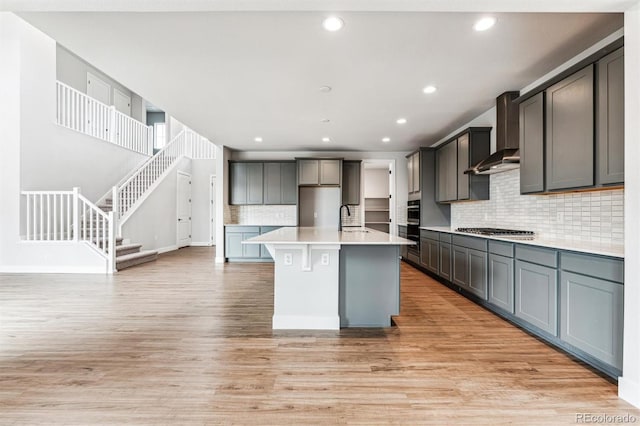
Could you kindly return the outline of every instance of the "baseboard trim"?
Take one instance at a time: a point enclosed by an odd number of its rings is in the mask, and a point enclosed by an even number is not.
[[[308,330],[312,329],[319,330],[340,330],[340,319],[338,315],[332,316],[311,316],[289,315],[273,315],[272,329],[289,329],[293,330],[302,329]]]
[[[162,248],[154,249],[160,254],[166,253],[168,252],[177,250],[180,248],[176,245],[170,245],[172,246],[167,246]]]
[[[104,274],[109,273],[105,267],[85,266],[63,266],[0,266],[0,273],[21,273],[58,274],[62,273],[67,274]]]
[[[624,377],[619,377],[618,384],[618,394],[620,398],[637,407],[640,408],[640,383],[630,380]]]
[[[189,245],[196,247],[209,247],[214,246],[214,244],[210,242],[193,242]]]
[[[223,256],[216,256],[215,259],[215,263],[218,264],[224,264],[225,262],[225,257]]]

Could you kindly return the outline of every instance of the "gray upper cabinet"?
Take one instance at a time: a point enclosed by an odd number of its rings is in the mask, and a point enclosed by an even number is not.
[[[420,150],[407,156],[407,165],[408,187],[408,193],[410,194],[419,193],[421,189],[421,177]]]
[[[529,193],[541,192],[545,190],[544,173],[544,132],[545,128],[544,121],[544,91],[540,93],[520,104],[520,122],[519,126],[520,136],[520,191],[522,194]]]
[[[596,183],[600,185],[619,184],[624,183],[624,58],[623,49],[621,48],[602,59],[597,63],[597,74],[598,78],[597,85],[597,131],[596,135],[597,147],[597,154]]]
[[[344,161],[343,164],[342,195],[342,204],[359,205],[361,196],[361,161]]]
[[[441,202],[448,202],[462,200],[484,200],[489,199],[489,175],[470,175],[464,173],[469,167],[488,157],[490,153],[490,128],[473,127],[466,130],[437,149],[436,156],[436,201]]]
[[[271,205],[275,205],[296,204],[297,195],[296,176],[296,172],[295,163],[291,162],[271,162],[269,163],[264,163],[264,204]]]
[[[457,200],[468,200],[470,195],[469,192],[469,175],[463,172],[469,167],[469,135],[468,133],[461,136],[457,139]]]
[[[325,185],[338,186],[341,184],[342,166],[342,160],[336,159],[297,159],[298,169],[298,185]]]
[[[248,163],[230,163],[230,204],[263,204],[263,163]]]
[[[557,269],[520,260],[515,260],[515,315],[536,327],[556,337],[558,324],[557,313]]]
[[[590,65],[557,83],[546,90],[546,165],[547,189],[552,190],[567,189],[594,186],[594,79],[593,66]]]
[[[453,201],[457,199],[457,170],[458,166],[457,153],[457,143],[448,143],[436,151],[436,167],[437,173],[436,177],[437,193],[437,201],[444,202]]]

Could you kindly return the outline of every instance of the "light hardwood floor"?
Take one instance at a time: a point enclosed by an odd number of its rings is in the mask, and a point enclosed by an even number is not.
[[[157,262],[128,269],[112,277],[96,275],[0,275],[0,424],[144,424],[148,425],[219,424],[281,425],[290,424],[438,424],[576,424],[576,413],[633,415],[640,424],[640,412],[616,397],[616,385],[410,267],[402,265],[402,311],[394,329],[352,329],[335,332],[271,331],[273,266],[268,264],[213,264],[213,248],[189,248],[161,256]]]

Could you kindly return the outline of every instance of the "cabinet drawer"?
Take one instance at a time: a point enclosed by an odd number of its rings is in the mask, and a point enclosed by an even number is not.
[[[491,253],[507,257],[514,257],[514,244],[512,243],[498,241],[488,240],[488,251]]]
[[[226,226],[224,230],[228,233],[260,233],[260,227],[256,226]]]
[[[515,257],[518,259],[554,268],[558,266],[557,254],[556,250],[524,245],[516,245],[515,250]]]
[[[603,257],[599,256],[576,253],[568,252],[560,252],[560,268],[566,271],[570,271],[590,276],[620,283],[624,283],[624,261],[617,259]]]
[[[487,251],[487,239],[457,235],[453,235],[452,239],[452,243],[455,245],[481,251]]]
[[[452,234],[448,233],[441,232],[440,234],[439,232],[439,240],[442,242],[446,243],[451,244],[452,240]]]
[[[425,230],[421,229],[420,232],[421,239],[422,238],[426,238],[438,241],[439,239],[439,233],[435,231]]]

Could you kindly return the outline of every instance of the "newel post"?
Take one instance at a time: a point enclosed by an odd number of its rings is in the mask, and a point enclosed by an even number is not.
[[[73,238],[74,242],[78,242],[80,238],[79,207],[79,197],[78,197],[80,189],[79,187],[74,187],[73,190]]]

